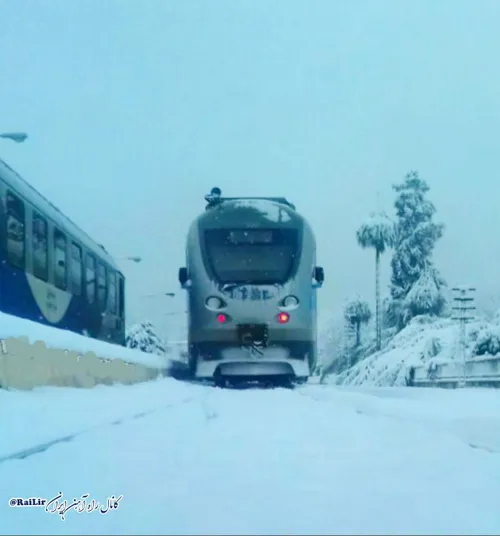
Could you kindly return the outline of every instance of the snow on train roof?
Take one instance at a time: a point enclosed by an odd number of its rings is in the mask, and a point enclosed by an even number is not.
[[[241,197],[223,198],[224,197],[212,200],[211,199],[205,210],[210,210],[218,207],[220,208],[227,204],[232,208],[250,208],[254,210],[270,221],[277,222],[287,222],[292,220],[290,213],[295,213],[295,206],[289,202],[285,198],[265,197]]]
[[[232,201],[233,206],[240,207],[247,207],[255,209],[267,219],[274,222],[282,222],[291,221],[291,218],[284,205],[274,200],[266,199],[243,199],[245,198]]]
[[[120,271],[118,266],[113,258],[102,245],[98,244],[84,231],[74,223],[74,222],[23,178],[5,162],[0,159],[0,179],[4,181],[8,187],[12,188],[18,195],[22,197],[55,223],[63,228],[71,235],[90,251],[94,253],[116,270]]]

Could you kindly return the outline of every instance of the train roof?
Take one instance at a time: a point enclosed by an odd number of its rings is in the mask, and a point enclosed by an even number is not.
[[[295,211],[296,209],[295,205],[289,202],[286,198],[282,197],[220,197],[215,200],[207,205],[206,210],[207,210],[221,204],[221,203],[231,201],[247,201],[245,200],[254,201],[268,201],[281,204],[287,206]]]
[[[116,262],[113,258],[101,244],[97,244],[87,233],[78,226],[67,216],[44,196],[23,178],[5,162],[0,159],[0,178],[14,191],[26,201],[31,204],[44,215],[49,218],[82,244],[86,248],[104,261],[114,269],[121,273],[119,268]]]

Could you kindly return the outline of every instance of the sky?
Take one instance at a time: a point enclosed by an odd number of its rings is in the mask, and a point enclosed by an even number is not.
[[[183,337],[185,295],[178,289],[177,272],[184,263],[185,236],[190,223],[205,207],[203,196],[215,185],[227,196],[286,196],[310,222],[317,236],[318,262],[325,270],[325,284],[319,295],[320,313],[324,319],[356,292],[374,304],[374,252],[362,250],[356,243],[356,230],[372,210],[383,209],[393,216],[394,193],[390,185],[401,181],[408,171],[416,168],[431,187],[429,194],[447,228],[435,251],[435,263],[451,286],[458,283],[474,284],[483,303],[500,301],[497,261],[500,257],[497,204],[500,194],[498,177],[500,98],[500,3],[496,0],[337,0],[51,0],[2,0],[0,7],[0,131],[26,131],[30,137],[23,145],[0,140],[0,157],[113,254],[127,277],[127,314],[131,322],[149,318],[172,337]],[[389,283],[389,254],[384,256],[382,288]],[[139,265],[124,260],[130,254],[143,257]],[[159,295],[163,292],[178,292],[174,299]]]

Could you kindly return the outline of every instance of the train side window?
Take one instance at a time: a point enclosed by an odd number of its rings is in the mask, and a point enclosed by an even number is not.
[[[87,255],[86,264],[86,291],[87,301],[91,304],[95,302],[96,294],[96,282],[95,259],[91,255]]]
[[[25,209],[23,201],[8,190],[6,197],[7,233],[7,258],[10,263],[15,266],[23,269],[25,265]]]
[[[71,290],[74,295],[82,295],[82,275],[83,271],[82,266],[82,248],[73,242],[72,241],[71,248]]]
[[[124,279],[121,277],[119,277],[119,314],[120,318],[124,319],[125,305],[125,290]]]
[[[97,295],[99,304],[102,308],[106,308],[106,269],[104,265],[98,262],[97,283]]]
[[[34,212],[32,222],[32,243],[33,265],[33,275],[37,278],[46,281],[48,280],[48,228],[47,221],[38,213]]]
[[[56,287],[66,291],[67,285],[67,262],[66,255],[67,251],[66,246],[66,236],[59,230],[55,227],[53,236],[54,238],[54,283]]]
[[[108,273],[108,309],[110,313],[116,315],[117,310],[116,295],[116,273],[110,270]]]

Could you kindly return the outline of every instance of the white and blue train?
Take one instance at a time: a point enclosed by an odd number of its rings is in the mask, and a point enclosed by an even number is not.
[[[179,269],[179,282],[188,294],[188,349],[190,372],[196,379],[209,379],[221,384],[231,380],[269,380],[273,382],[304,383],[315,368],[317,356],[317,326],[316,291],[324,282],[324,270],[316,264],[316,243],[312,228],[285,198],[222,198],[220,189],[214,187],[211,194],[205,197],[208,202],[205,212],[195,219],[187,233],[186,266]]]
[[[32,187],[4,162],[0,159],[0,311],[37,322],[121,345],[125,345],[125,279],[113,259],[102,246],[96,243],[42,195]]]

